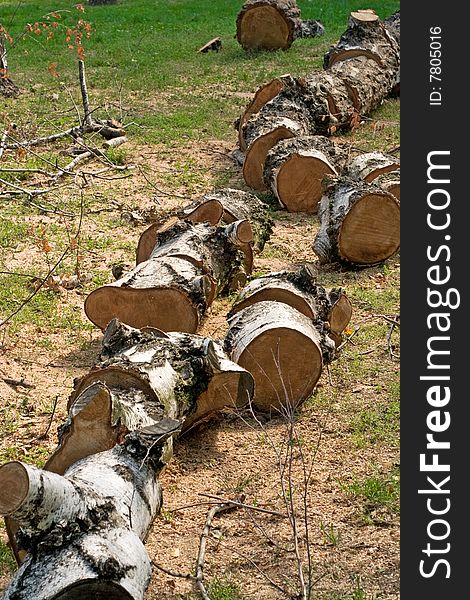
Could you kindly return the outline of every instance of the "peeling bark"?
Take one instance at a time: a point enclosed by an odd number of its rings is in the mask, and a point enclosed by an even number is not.
[[[228,359],[220,344],[200,336],[178,333],[167,334],[154,329],[138,330],[113,321],[106,330],[99,364],[88,374],[77,381],[68,403],[69,417],[60,430],[59,445],[42,470],[17,462],[8,463],[0,468],[0,513],[6,517],[10,538],[17,555],[27,553],[23,563],[6,590],[4,598],[10,600],[39,600],[75,599],[80,596],[142,600],[151,572],[150,562],[143,545],[148,529],[161,506],[162,496],[157,476],[171,457],[174,438],[221,408],[245,405],[253,395],[253,378],[248,372]]]

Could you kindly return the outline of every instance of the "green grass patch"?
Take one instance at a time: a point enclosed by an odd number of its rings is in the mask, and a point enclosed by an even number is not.
[[[240,590],[238,585],[226,578],[215,577],[215,578],[211,580],[208,586],[208,594],[211,600],[243,600],[244,598]]]
[[[384,512],[393,515],[399,515],[400,510],[399,501],[400,482],[399,478],[398,469],[394,469],[390,474],[379,474],[362,479],[357,479],[349,484],[344,484],[341,486],[348,496],[359,501],[361,505],[362,514],[362,518],[366,524],[378,524],[384,521]]]
[[[0,541],[0,575],[3,576],[8,575],[13,573],[17,567],[17,563],[11,550],[1,538]]]

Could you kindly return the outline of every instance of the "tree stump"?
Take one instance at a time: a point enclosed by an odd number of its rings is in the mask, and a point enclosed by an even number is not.
[[[337,175],[341,168],[341,162],[344,158],[344,153],[330,140],[323,136],[307,136],[281,140],[267,154],[264,167],[264,179],[266,187],[272,191],[282,207],[291,212],[300,212],[315,213],[318,209],[318,205],[323,193],[322,182],[325,175]]]
[[[116,281],[97,289],[88,296],[85,302],[85,312],[90,320],[103,330],[114,317],[134,327],[152,326],[165,331],[181,331],[194,333],[216,295],[230,289],[235,285],[243,285],[246,280],[245,251],[253,238],[250,222],[243,220],[219,227],[212,227],[204,222],[194,225],[186,221],[178,221],[164,231],[158,232],[158,239],[149,259],[136,265],[134,269]]]
[[[382,262],[397,252],[400,244],[400,207],[397,198],[376,185],[340,178],[328,188],[320,203],[319,211],[320,227],[313,244],[313,248],[321,263],[338,262],[360,266],[369,266]]]
[[[260,411],[283,410],[297,407],[311,395],[321,374],[324,365],[332,360],[335,350],[335,343],[327,334],[321,323],[316,323],[297,310],[282,302],[259,301],[237,312],[228,320],[229,329],[224,342],[224,347],[231,359],[250,372],[253,376],[255,384],[253,406]]]
[[[248,372],[228,359],[220,344],[200,336],[178,333],[166,334],[155,329],[137,330],[113,320],[105,331],[100,362],[91,372],[77,381],[69,402],[69,417],[60,429],[59,444],[42,471],[15,461],[0,467],[0,514],[6,516],[10,538],[16,555],[25,560],[2,597],[9,600],[28,600],[33,597],[44,600],[104,597],[132,600],[141,600],[150,578],[150,562],[142,542],[161,505],[161,490],[156,476],[172,456],[173,438],[225,406],[238,407],[249,402],[253,393],[253,378]]]
[[[308,265],[303,265],[296,271],[283,271],[273,273],[254,279],[240,291],[232,308],[228,314],[229,318],[244,309],[256,303],[265,301],[282,302],[292,307],[313,321],[318,321],[323,328],[327,323],[328,335],[335,341],[339,341],[352,316],[352,306],[347,296],[341,288],[334,288],[328,291],[316,282],[316,271]]]

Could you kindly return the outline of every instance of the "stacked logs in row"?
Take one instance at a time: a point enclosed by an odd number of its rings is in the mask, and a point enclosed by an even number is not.
[[[162,503],[162,492],[157,476],[171,457],[173,439],[208,414],[225,406],[239,406],[250,401],[253,394],[253,378],[247,371],[228,359],[220,344],[200,336],[177,332],[168,334],[153,328],[138,330],[113,320],[105,330],[100,361],[93,370],[77,382],[69,401],[68,418],[61,428],[58,447],[42,470],[15,460],[0,467],[0,514],[6,517],[10,540],[21,565],[3,595],[3,600],[76,600],[80,598],[112,598],[116,600],[142,600],[151,576],[151,562],[144,546],[145,537]]]
[[[301,79],[287,75],[272,81],[260,88],[238,123],[240,148],[246,152],[243,168],[243,176],[249,186],[260,191],[265,189],[263,170],[267,153],[279,140],[304,135],[321,135],[328,136],[340,130],[349,129],[357,125],[361,117],[365,116],[380,105],[395,89],[399,81],[399,17],[393,19],[393,35],[389,30],[388,21],[382,22],[373,11],[359,11],[351,13],[348,28],[336,46],[325,57],[326,70],[313,73]]]
[[[138,244],[136,267],[113,283],[98,288],[86,298],[85,311],[89,319],[103,330],[114,317],[136,328],[148,326],[170,331],[196,332],[204,316],[216,296],[226,291],[243,286],[253,267],[253,252],[261,250],[271,233],[273,222],[265,206],[255,195],[238,190],[224,189],[206,195],[195,205],[183,210],[165,222],[154,224],[143,233]]]
[[[241,291],[228,316],[229,329],[224,342],[225,349],[232,359],[252,374],[255,382],[253,404],[256,409],[270,411],[274,409],[279,411],[298,406],[311,395],[324,368],[335,357],[335,349],[341,338],[341,334],[349,322],[352,312],[350,301],[340,288],[336,288],[329,291],[317,284],[314,272],[307,265],[294,272],[284,271],[267,275],[253,280]]]
[[[241,46],[246,50],[287,50],[297,38],[310,38],[324,34],[324,26],[317,20],[302,20],[300,10],[295,0],[247,0],[243,5],[237,17],[236,26],[237,31],[236,37]]]
[[[245,151],[243,175],[248,186],[261,191],[271,191],[282,207],[290,211],[317,212],[322,198],[323,204],[338,205],[338,209],[320,210],[322,241],[314,243],[314,249],[322,262],[339,260],[350,264],[367,265],[378,263],[394,254],[399,246],[399,163],[394,157],[375,152],[365,154],[350,161],[346,151],[327,137],[333,133],[356,126],[360,119],[383,102],[386,97],[396,90],[399,83],[399,55],[400,21],[398,13],[382,23],[372,10],[351,12],[348,28],[339,41],[327,54],[324,61],[325,71],[301,79],[286,75],[272,81],[259,89],[238,124],[240,148]],[[348,182],[339,180],[335,193],[327,183],[328,195],[334,195],[334,201],[325,199],[324,176],[346,178]],[[324,232],[328,232],[333,238],[326,249]],[[355,187],[354,193],[348,192],[342,199],[337,194]],[[369,189],[364,182],[376,184]],[[341,219],[349,220],[343,226]]]

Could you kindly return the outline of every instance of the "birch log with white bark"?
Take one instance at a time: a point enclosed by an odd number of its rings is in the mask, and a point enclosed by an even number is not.
[[[320,227],[313,243],[313,248],[321,263],[338,262],[360,266],[369,266],[380,263],[389,258],[398,251],[400,244],[400,204],[397,198],[373,183],[359,182],[345,178],[338,178],[326,191],[320,203],[319,213]]]
[[[5,464],[0,469],[0,513],[6,517],[11,538],[17,554],[22,553],[23,562],[4,593],[4,600],[76,600],[80,598],[111,598],[121,600],[142,600],[151,575],[151,564],[143,543],[152,522],[161,506],[162,497],[158,474],[171,457],[174,437],[224,406],[238,406],[248,403],[253,394],[253,378],[247,371],[229,360],[219,344],[200,336],[177,333],[167,335],[157,330],[140,331],[114,321],[105,332],[100,363],[93,371],[78,381],[69,401],[69,418],[60,430],[59,446],[42,470],[16,461]]]
[[[322,328],[329,332],[329,336],[335,341],[339,341],[352,316],[352,306],[350,300],[341,288],[333,288],[328,290],[318,283],[316,270],[310,265],[303,265],[296,271],[282,271],[268,274],[254,279],[240,291],[229,313],[228,318],[257,302],[268,301],[283,302],[300,312],[314,322],[320,322]]]

